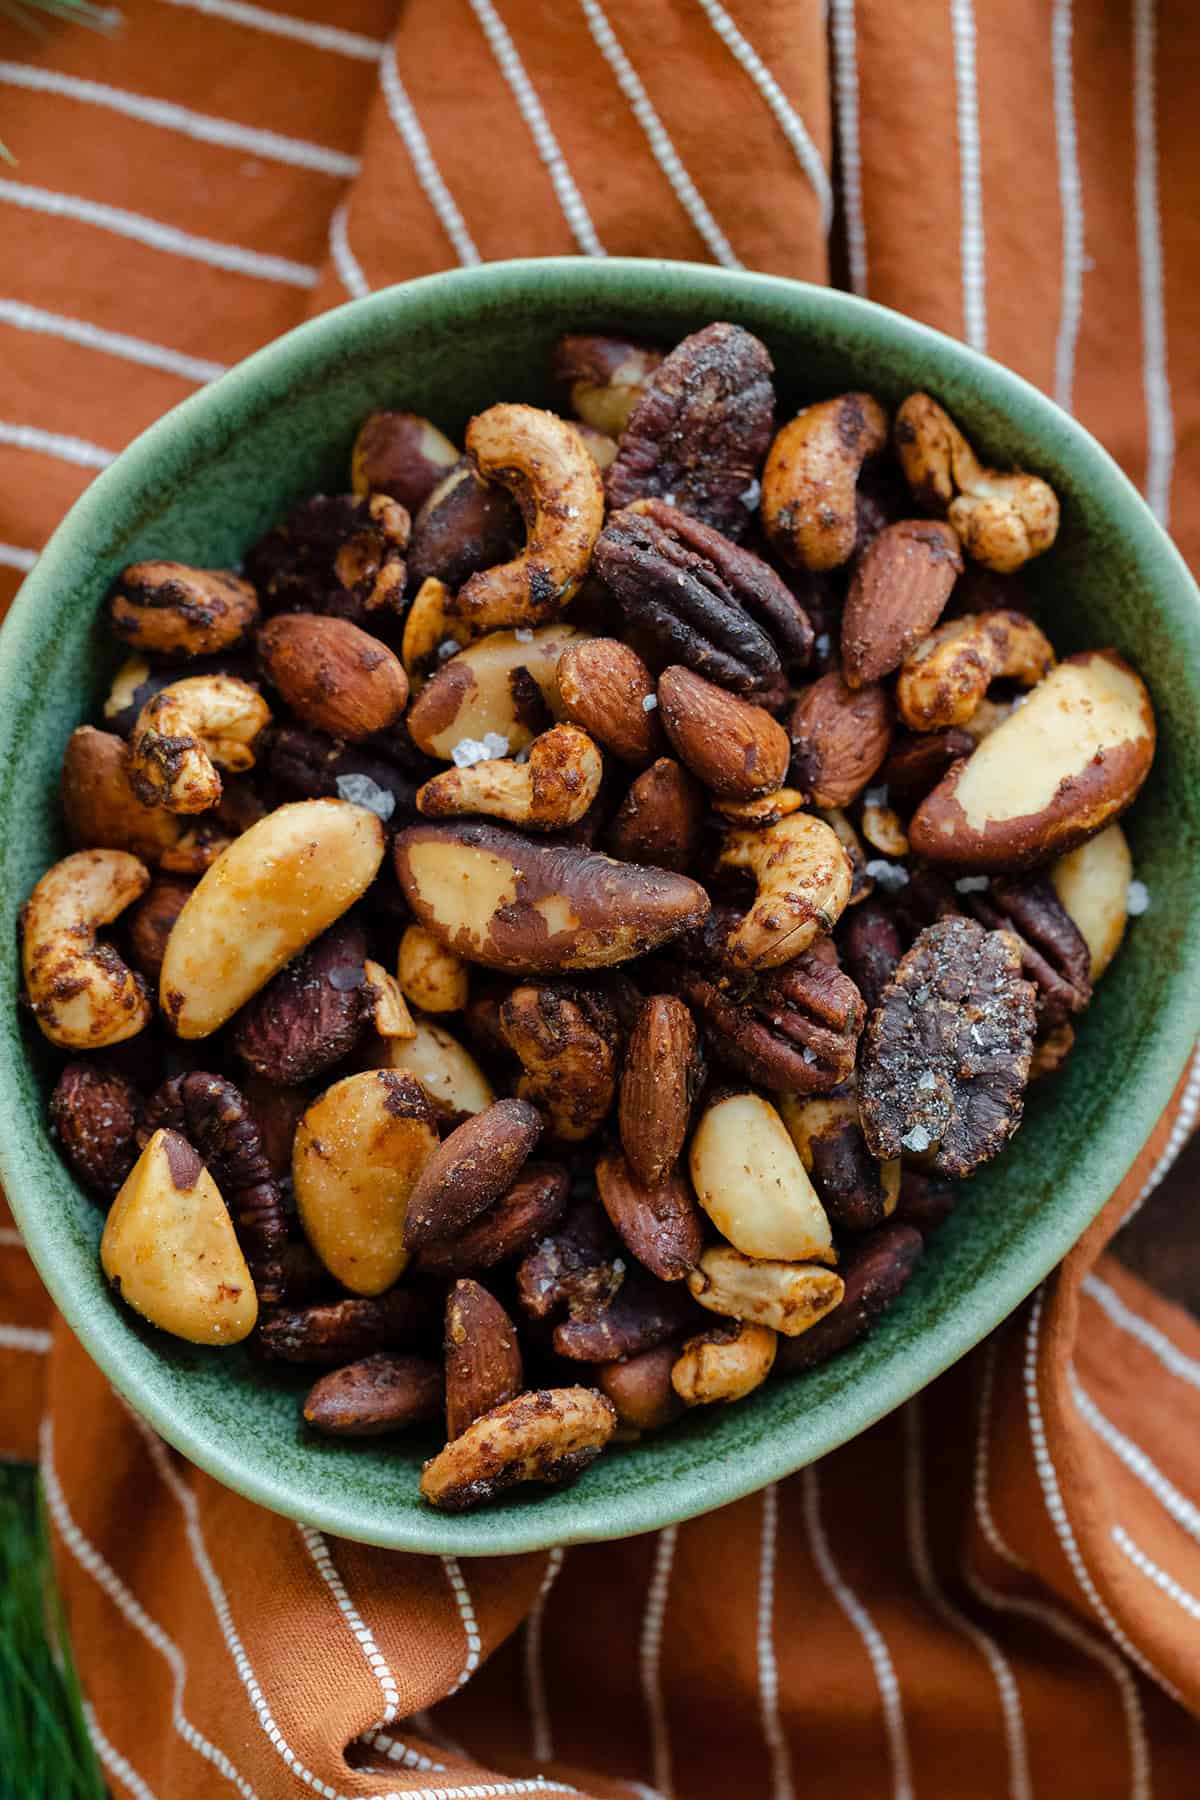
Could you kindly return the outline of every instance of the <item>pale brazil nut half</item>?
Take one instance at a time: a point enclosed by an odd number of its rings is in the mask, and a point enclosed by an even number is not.
[[[74,853],[53,866],[37,884],[23,912],[23,966],[26,990],[40,1030],[50,1041],[66,1049],[94,1049],[120,1042],[138,1033],[150,1020],[151,1007],[144,983],[125,964],[112,946],[97,941],[97,934],[143,894],[150,882],[150,872],[138,858],[120,850],[90,849]]]

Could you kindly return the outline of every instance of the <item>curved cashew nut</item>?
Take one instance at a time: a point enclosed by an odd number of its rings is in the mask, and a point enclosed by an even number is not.
[[[830,932],[850,899],[852,880],[850,859],[832,828],[810,814],[795,813],[765,828],[735,831],[726,836],[717,867],[745,869],[756,876],[756,899],[726,943],[730,961],[743,968],[772,969],[792,960],[821,932]]]
[[[1040,477],[1019,470],[1006,473],[985,468],[948,413],[928,394],[916,393],[906,398],[895,418],[895,444],[902,469],[916,499],[928,512],[945,513],[970,557],[999,573],[1009,573],[1048,549],[1056,539],[1060,509],[1055,491]]]
[[[671,1384],[676,1393],[689,1406],[722,1402],[731,1403],[744,1397],[764,1381],[771,1371],[777,1351],[777,1334],[766,1326],[738,1320],[732,1328],[718,1328],[687,1340],[671,1369]]]
[[[1033,621],[1022,613],[1003,611],[970,615],[946,622],[925,639],[902,664],[897,686],[897,702],[903,720],[912,730],[925,731],[964,724],[971,718],[993,680],[1006,677],[1030,689],[1053,667],[1056,659],[1052,646]]]
[[[214,763],[235,774],[255,766],[253,743],[272,717],[262,696],[246,682],[224,675],[189,677],[160,690],[143,707],[130,737],[129,766],[131,784],[143,804],[165,806],[170,812],[190,814],[206,811],[221,802],[222,783]]]
[[[527,763],[520,764],[508,759],[493,759],[447,770],[425,783],[415,796],[418,809],[424,816],[436,818],[480,813],[535,830],[561,830],[581,820],[597,796],[603,772],[603,760],[590,735],[573,725],[560,725],[545,732],[530,744]]]
[[[785,786],[752,800],[736,801],[713,798],[712,809],[731,824],[748,828],[759,828],[771,825],[801,809],[806,803],[806,796],[801,790]]]
[[[123,851],[94,849],[74,853],[53,866],[38,882],[25,908],[23,923],[23,964],[26,990],[40,1030],[52,1043],[68,1049],[97,1049],[135,1036],[149,1021],[152,1009],[143,981],[126,966],[112,946],[96,942],[99,928],[112,922],[147,890],[151,873],[139,859]]]
[[[555,617],[575,594],[586,573],[604,515],[604,488],[597,465],[574,426],[549,412],[522,404],[501,403],[470,420],[465,445],[480,475],[508,488],[523,510],[528,532],[525,549],[513,560],[470,576],[457,595],[456,610],[474,627],[482,629],[538,625]]]
[[[806,408],[778,432],[770,448],[762,476],[761,518],[771,544],[791,564],[814,571],[829,570],[846,562],[854,550],[857,533],[855,495],[863,461],[887,447],[888,416],[871,394],[852,392]]]

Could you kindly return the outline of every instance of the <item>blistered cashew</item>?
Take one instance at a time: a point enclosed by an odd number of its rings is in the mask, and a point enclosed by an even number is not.
[[[562,623],[530,631],[490,633],[461,651],[432,675],[408,712],[407,723],[413,742],[429,755],[450,761],[456,745],[468,740],[480,743],[490,736],[502,738],[510,754],[525,747],[550,724],[565,717],[557,682],[557,666],[566,645],[586,639],[588,635]]]
[[[713,799],[712,810],[732,824],[746,828],[760,828],[774,824],[805,806],[806,796],[799,790],[785,786],[751,801],[737,801]]]
[[[518,1484],[534,1481],[557,1485],[572,1480],[596,1457],[611,1438],[618,1422],[612,1402],[593,1388],[573,1387],[525,1392],[482,1415],[424,1466],[420,1483],[421,1495],[432,1505],[446,1511],[463,1511],[484,1503]]]
[[[561,830],[579,821],[597,796],[603,772],[603,758],[589,734],[573,725],[559,725],[541,735],[529,746],[527,763],[498,758],[448,770],[423,785],[416,795],[417,808],[424,816],[437,818],[468,814],[483,814],[534,830]]]
[[[195,814],[217,806],[223,787],[216,765],[233,774],[255,766],[254,742],[271,719],[269,707],[254,687],[231,676],[207,675],[186,678],[160,690],[144,705],[130,737],[130,779],[135,791],[146,805],[161,805],[173,813]]]
[[[1059,859],[1051,867],[1048,875],[1061,903],[1087,943],[1091,960],[1090,975],[1094,984],[1106,970],[1121,944],[1127,920],[1129,888],[1133,873],[1132,855],[1124,831],[1116,823]]]
[[[383,1039],[407,1042],[416,1038],[416,1027],[397,978],[375,961],[367,958],[364,963],[365,986],[368,992],[368,1011],[377,1035]]]
[[[946,514],[966,553],[979,563],[1000,573],[1011,572],[1046,550],[1054,543],[1059,523],[1059,504],[1053,489],[1038,476],[1020,471],[1004,472],[984,468],[949,414],[928,394],[916,393],[905,399],[896,416],[894,438],[899,461],[914,496],[927,511]]]
[[[754,1093],[726,1096],[707,1108],[694,1134],[689,1152],[690,1174],[697,1198],[722,1235],[746,1256],[790,1261],[834,1261],[831,1227],[796,1148],[775,1106]]]
[[[148,1023],[152,1010],[143,982],[125,964],[111,945],[97,942],[97,934],[142,895],[151,880],[146,864],[124,851],[94,848],[74,853],[53,866],[36,885],[23,913],[23,966],[26,990],[39,1028],[50,1041],[67,1049],[95,1049],[121,1042],[137,1034]]]
[[[476,635],[463,620],[451,616],[448,609],[452,599],[452,589],[435,577],[429,577],[421,585],[412,601],[405,619],[401,649],[401,659],[410,683],[410,690],[414,698],[441,662],[454,653],[456,647],[461,648],[472,642]]]
[[[1054,648],[1032,620],[1022,613],[1001,611],[963,616],[942,624],[909,655],[900,669],[897,685],[897,704],[903,720],[912,730],[927,731],[967,724],[994,679],[1010,679],[1027,688],[1035,686],[1055,663]]]
[[[390,1040],[382,1047],[381,1064],[398,1072],[410,1074],[418,1079],[430,1100],[436,1115],[444,1123],[455,1124],[489,1107],[496,1097],[492,1086],[474,1058],[451,1034],[429,1019],[414,1019],[415,1035],[411,1040]]]
[[[455,609],[478,630],[539,625],[555,617],[575,594],[586,573],[603,522],[604,492],[598,466],[572,425],[549,412],[522,404],[503,402],[474,417],[467,428],[466,447],[481,477],[506,486],[520,506],[528,528],[525,549],[509,562],[473,574],[458,592]]]
[[[790,1263],[777,1260],[750,1259],[731,1247],[722,1245],[708,1248],[686,1280],[693,1297],[710,1311],[764,1325],[788,1337],[800,1335],[839,1304],[845,1291],[842,1278],[829,1268],[813,1263]]]
[[[846,562],[853,552],[857,535],[856,492],[863,461],[887,447],[888,416],[871,394],[851,392],[804,409],[775,435],[762,475],[761,518],[771,545],[791,564],[814,571],[830,570]]]
[[[734,1402],[743,1398],[761,1384],[771,1372],[777,1351],[777,1333],[762,1324],[739,1321],[735,1327],[725,1329],[717,1328],[687,1340],[671,1370],[671,1385],[687,1406]]]
[[[469,988],[468,965],[444,946],[434,934],[421,925],[410,925],[405,930],[400,942],[398,957],[398,978],[402,992],[411,1003],[423,1012],[437,1014],[460,1011],[466,1006]]]
[[[133,648],[173,659],[213,654],[233,648],[248,637],[259,616],[259,602],[253,585],[227,571],[202,569],[167,561],[146,561],[124,569],[108,609],[114,634]]]
[[[744,869],[754,876],[758,887],[754,903],[726,942],[730,961],[743,968],[768,969],[777,967],[797,956],[821,932],[830,932],[849,900],[852,883],[850,858],[830,827],[808,813],[795,813],[764,829],[733,831],[726,836],[718,860],[719,868]]]

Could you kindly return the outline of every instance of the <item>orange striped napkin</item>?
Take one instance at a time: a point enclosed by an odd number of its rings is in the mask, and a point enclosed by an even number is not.
[[[0,132],[20,161],[0,173],[0,590],[5,599],[89,476],[167,406],[307,313],[415,273],[512,254],[625,253],[688,257],[843,283],[969,339],[1056,394],[1110,447],[1199,562],[1200,396],[1190,344],[1200,251],[1193,204],[1199,162],[1190,83],[1200,21],[1174,1],[829,0],[640,0],[289,0],[132,0],[113,44],[66,30],[42,46],[0,22]],[[922,1796],[1186,1796],[1200,1781],[1200,1433],[1200,1330],[1101,1254],[1111,1235],[1167,1169],[1200,1111],[1196,1063],[1127,1181],[1057,1274],[987,1343],[910,1405],[816,1467],[726,1511],[646,1539],[473,1564],[377,1553],[265,1515],[185,1466],[124,1410],[50,1311],[12,1227],[0,1224],[0,1447],[28,1457],[40,1446],[61,1576],[97,1742],[114,1790],[140,1800],[385,1795],[795,1796],[818,1784],[852,1800]]]

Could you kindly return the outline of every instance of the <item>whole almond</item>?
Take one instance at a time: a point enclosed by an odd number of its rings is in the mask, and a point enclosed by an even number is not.
[[[847,686],[856,689],[890,674],[931,630],[940,617],[964,564],[958,537],[953,528],[937,520],[903,520],[886,527],[871,540],[855,565],[843,614],[841,636],[842,667]]]
[[[596,1372],[600,1387],[615,1407],[622,1425],[635,1432],[651,1431],[663,1428],[682,1416],[686,1406],[672,1387],[671,1372],[679,1354],[678,1345],[667,1343],[618,1362],[600,1365]]]
[[[536,1108],[526,1101],[512,1098],[499,1100],[455,1129],[429,1158],[411,1192],[405,1219],[405,1244],[411,1250],[460,1234],[512,1184],[542,1134],[542,1119]]]
[[[443,1405],[443,1375],[438,1365],[427,1358],[384,1351],[321,1376],[304,1401],[304,1418],[309,1425],[328,1436],[355,1437],[382,1435],[437,1416]]]
[[[893,721],[892,704],[885,689],[877,682],[852,690],[837,671],[831,671],[806,688],[794,704],[789,722],[793,751],[792,777],[794,785],[805,789],[818,808],[842,808],[850,803],[863,790],[884,761],[891,742]]]
[[[781,787],[789,766],[788,735],[764,708],[737,697],[678,664],[663,671],[658,684],[659,708],[665,730],[679,756],[710,792],[721,798],[748,800]]]
[[[451,1441],[458,1437],[480,1416],[522,1391],[524,1370],[515,1327],[500,1303],[474,1280],[460,1280],[447,1297],[445,1327],[445,1392],[447,1437]]]
[[[678,1159],[685,1141],[698,1072],[696,1031],[690,1010],[675,996],[654,996],[643,1003],[628,1044],[620,1091],[619,1120],[622,1145],[634,1175],[643,1186],[652,1187],[663,1181]]]
[[[546,1236],[556,1226],[565,1209],[570,1186],[567,1170],[558,1163],[527,1163],[510,1189],[467,1229],[455,1238],[426,1246],[419,1255],[419,1268],[442,1276],[460,1276],[484,1270],[517,1255]]]
[[[681,1281],[695,1264],[704,1245],[704,1223],[685,1174],[676,1169],[653,1188],[639,1182],[621,1151],[607,1148],[596,1161],[595,1175],[598,1192],[609,1218],[632,1254],[662,1282]]]
[[[616,639],[600,638],[572,642],[564,649],[557,668],[559,694],[568,719],[586,730],[619,760],[639,767],[649,763],[663,748],[662,734],[653,703],[655,684],[650,671],[633,649]]]
[[[336,737],[356,742],[395,723],[402,716],[409,692],[408,679],[398,658],[381,641],[344,619],[324,615],[295,613],[279,615],[262,628],[258,636],[258,653],[263,672],[288,705],[307,725]]]
[[[667,869],[679,873],[685,872],[694,858],[707,808],[704,793],[694,777],[671,757],[660,757],[633,782],[609,829],[607,847],[620,860]]]

